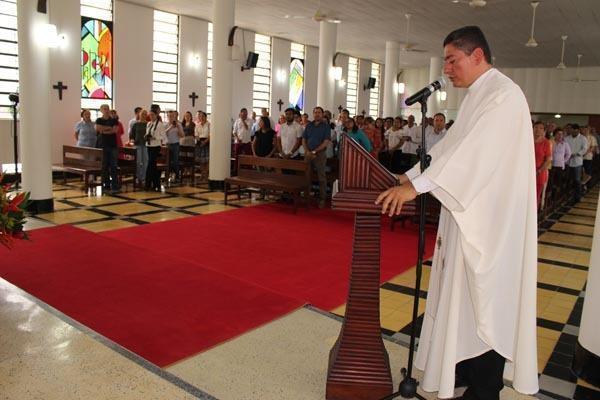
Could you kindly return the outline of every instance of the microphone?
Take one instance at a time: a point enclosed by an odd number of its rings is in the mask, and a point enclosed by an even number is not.
[[[441,89],[445,87],[447,83],[446,79],[442,76],[435,81],[430,84],[426,87],[422,89],[405,100],[405,104],[408,106],[425,99],[429,96],[435,91]]]

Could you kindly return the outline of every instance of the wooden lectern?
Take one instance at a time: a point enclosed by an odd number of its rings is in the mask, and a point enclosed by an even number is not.
[[[326,391],[326,400],[373,400],[381,398],[393,393],[393,387],[388,355],[381,336],[379,304],[381,207],[374,204],[379,194],[390,187],[398,184],[397,178],[386,169],[359,144],[347,135],[343,135],[340,153],[340,165],[339,192],[333,196],[333,209],[355,211],[355,217],[352,260],[349,289],[345,317],[339,337],[330,352]]]

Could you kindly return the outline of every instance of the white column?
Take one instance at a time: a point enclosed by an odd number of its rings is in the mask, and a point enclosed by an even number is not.
[[[220,187],[223,183],[224,179],[230,175],[231,134],[232,128],[230,113],[233,85],[232,81],[233,65],[231,58],[231,50],[227,43],[230,30],[234,25],[234,0],[221,0],[213,2],[213,60],[211,132],[209,170],[209,180],[212,187]]]
[[[439,78],[442,74],[442,59],[439,57],[431,57],[430,60],[429,78],[429,82],[432,82]],[[428,111],[427,115],[432,116],[440,111],[440,91],[438,91],[429,97],[428,102]]]
[[[600,342],[598,312],[600,308],[600,209],[597,209],[595,223],[592,248],[586,288],[576,353],[575,355],[574,370],[581,378],[588,378],[592,376],[598,376],[598,371],[600,356]]]
[[[336,52],[337,32],[337,25],[326,21],[320,21],[319,50],[318,73],[317,100],[317,105],[330,110],[335,109],[334,104],[335,82],[332,69],[333,67],[333,58]]]
[[[51,88],[50,79],[49,49],[44,43],[44,35],[43,28],[49,21],[48,14],[37,13],[37,0],[18,0],[17,5],[19,69],[20,111],[20,157],[22,164],[22,171],[23,189],[31,193],[32,204],[31,210],[35,212],[51,211],[53,207],[52,196],[51,137],[48,127],[50,123],[49,106],[49,96],[56,96],[56,91]]]
[[[397,105],[398,97],[396,78],[398,72],[400,47],[399,42],[390,41],[386,41],[385,66],[385,73],[383,89],[383,116],[394,116],[399,114]]]

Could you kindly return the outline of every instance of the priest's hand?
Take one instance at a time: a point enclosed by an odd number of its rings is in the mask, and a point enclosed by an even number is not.
[[[374,204],[382,204],[382,209],[381,213],[384,214],[389,211],[389,216],[398,215],[400,214],[402,207],[405,202],[413,200],[418,194],[411,182],[410,181],[400,186],[395,186],[380,194]]]

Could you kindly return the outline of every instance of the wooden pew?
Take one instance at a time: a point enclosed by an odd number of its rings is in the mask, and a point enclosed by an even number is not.
[[[84,189],[87,190],[90,186],[89,177],[93,175],[101,175],[102,167],[103,153],[102,149],[86,147],[82,147],[63,145],[63,160],[62,164],[54,164],[51,169],[54,171],[63,173],[64,182],[66,183],[66,174],[69,173],[81,175],[84,181]]]
[[[119,180],[122,186],[124,181],[123,177],[128,175],[132,175],[132,179],[134,190],[136,186],[137,180],[137,148],[130,146],[119,147],[118,162],[118,166]]]
[[[191,184],[194,185],[195,183],[196,161],[195,157],[196,147],[194,146],[185,146],[181,145],[179,149],[179,165],[181,177],[182,181],[187,172],[189,173],[191,180]]]
[[[254,187],[268,190],[279,191],[292,194],[294,201],[294,213],[296,213],[301,191],[304,192],[307,210],[308,208],[311,188],[310,173],[310,163],[300,160],[292,160],[286,159],[257,157],[241,155],[237,160],[237,176],[226,178],[225,181],[224,200],[226,205],[230,186],[237,186],[238,199],[240,196],[241,187]]]

